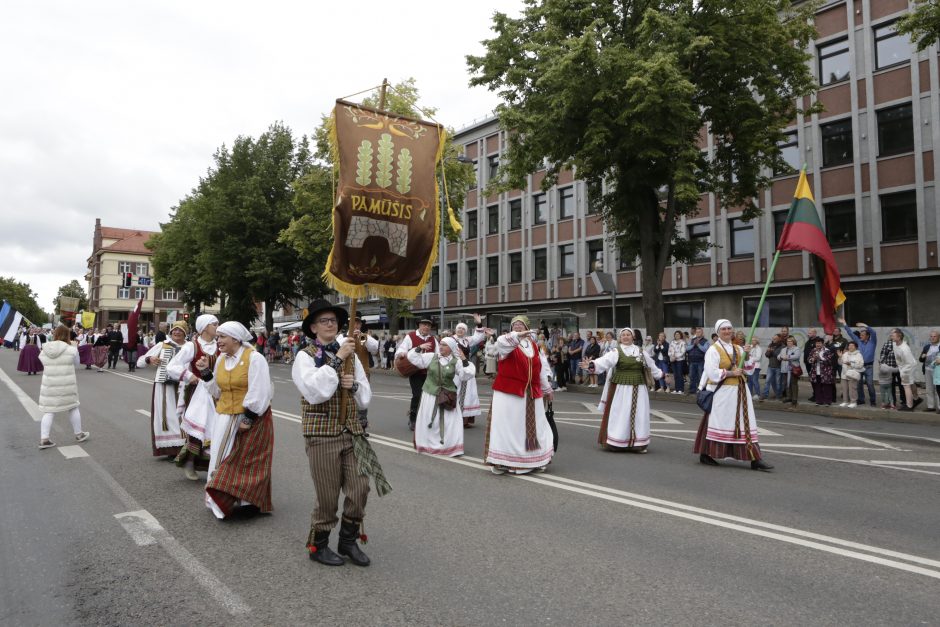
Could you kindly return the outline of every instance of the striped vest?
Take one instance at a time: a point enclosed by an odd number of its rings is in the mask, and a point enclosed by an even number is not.
[[[643,361],[638,361],[636,357],[628,357],[618,345],[617,350],[619,357],[614,371],[611,376],[611,382],[618,385],[645,385],[644,369],[644,365]],[[640,354],[639,359],[644,359]]]
[[[355,435],[363,433],[362,427],[358,420],[357,405],[351,392],[347,394],[348,400],[344,409],[342,405],[342,397],[341,388],[337,387],[333,397],[323,402],[312,405],[301,395],[302,432],[305,437],[331,437],[340,435],[344,429]],[[316,358],[316,346],[309,346],[303,350],[312,358]]]

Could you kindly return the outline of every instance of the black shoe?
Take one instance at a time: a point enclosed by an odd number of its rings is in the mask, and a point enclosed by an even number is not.
[[[902,405],[898,406],[897,411],[909,412],[913,412],[914,408],[910,406],[905,405]]]
[[[340,566],[344,564],[344,560],[335,553],[328,545],[330,532],[328,531],[317,531],[314,535],[314,539],[313,544],[308,547],[310,560],[315,561],[330,566]]]
[[[408,426],[409,430],[414,431],[415,431],[415,427],[416,423],[415,420],[409,420],[408,422]]]
[[[707,454],[702,453],[700,456],[700,463],[707,465],[714,466],[719,466],[718,462]]]
[[[341,526],[339,533],[338,552],[342,556],[348,557],[353,564],[364,567],[370,565],[370,560],[366,554],[359,548],[357,541],[359,534],[359,523],[351,521],[343,520]]]
[[[762,460],[752,460],[751,463],[751,469],[754,470],[768,471],[774,468],[774,466],[767,463]]]
[[[919,397],[915,399],[913,403],[913,407],[915,407],[919,405],[924,400],[920,397]]]

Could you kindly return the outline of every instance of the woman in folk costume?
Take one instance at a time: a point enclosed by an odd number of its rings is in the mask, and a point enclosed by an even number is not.
[[[39,358],[40,352],[46,341],[46,337],[38,327],[32,327],[29,331],[23,343],[18,360],[17,370],[32,375],[43,371],[43,365]]]
[[[108,359],[109,347],[109,338],[107,332],[100,330],[94,334],[93,351],[93,356],[94,364],[98,373],[103,372]]]
[[[629,327],[620,330],[618,350],[608,352],[596,360],[584,360],[581,366],[592,374],[609,372],[598,408],[603,414],[598,440],[602,447],[614,450],[623,450],[645,454],[650,441],[650,405],[645,370],[649,369],[654,379],[661,379],[664,375],[651,356],[634,343],[634,333]]]
[[[423,388],[414,435],[414,446],[418,452],[452,457],[464,454],[464,427],[458,395],[459,385],[475,378],[476,369],[461,350],[455,337],[446,337],[438,344],[438,352],[425,352],[419,347],[412,348],[407,355],[408,360],[417,367],[429,371]],[[453,404],[439,403],[445,398]]]
[[[210,441],[207,436],[211,431],[216,416],[214,400],[208,392],[207,385],[201,379],[201,370],[196,364],[205,356],[208,360],[208,370],[214,370],[217,353],[216,332],[219,322],[215,315],[203,314],[196,319],[195,326],[198,334],[192,341],[186,342],[167,367],[170,377],[179,381],[182,388],[177,405],[177,415],[187,440],[176,459],[176,464],[184,469],[185,476],[191,480],[198,480],[196,470],[208,470],[209,457],[208,450]]]
[[[78,343],[78,352],[80,360],[80,364],[85,365],[85,369],[89,371],[94,363],[93,349],[92,344],[93,341],[91,333],[87,330],[79,328],[79,332],[76,339]]]
[[[211,436],[209,478],[206,488],[206,504],[219,519],[229,517],[242,507],[246,513],[271,512],[271,473],[274,439],[271,409],[273,390],[266,358],[250,346],[251,334],[240,322],[230,321],[220,325],[217,330],[218,357],[214,371],[209,369],[210,359],[204,355],[196,364],[211,396],[216,399],[217,415]]]
[[[178,380],[169,373],[168,366],[171,361],[182,348],[188,329],[187,323],[183,321],[174,322],[168,339],[155,345],[137,360],[136,367],[155,366],[156,372],[152,391],[151,418],[152,456],[166,456],[172,459],[176,458],[185,442],[176,410],[177,404]]]
[[[729,320],[721,319],[714,326],[719,339],[708,349],[705,356],[703,379],[709,391],[713,391],[711,411],[704,414],[694,444],[694,452],[700,454],[700,462],[707,465],[718,465],[716,459],[731,458],[742,461],[751,461],[751,469],[767,471],[774,467],[763,460],[758,441],[756,418],[751,396],[748,392],[743,371],[739,366],[743,349],[733,344],[734,330]]]
[[[484,463],[491,465],[494,474],[514,473],[523,474],[533,471],[543,471],[550,462],[554,452],[551,427],[545,415],[543,397],[552,398],[552,391],[543,361],[537,349],[534,335],[529,329],[529,319],[520,314],[511,320],[511,331],[497,338],[498,370],[493,385],[493,394],[484,445]]]
[[[461,381],[457,392],[458,396],[458,404],[460,408],[464,426],[473,426],[475,422],[475,417],[481,413],[480,402],[475,376],[466,380]],[[479,314],[474,314],[474,319],[476,326],[473,336],[468,336],[468,326],[462,322],[457,324],[455,328],[454,338],[459,346],[463,349],[463,357],[469,359],[472,349],[484,343],[486,339],[485,329],[481,325],[482,319]]]

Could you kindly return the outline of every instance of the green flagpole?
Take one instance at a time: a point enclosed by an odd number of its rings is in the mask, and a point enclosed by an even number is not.
[[[745,346],[738,364],[738,368],[743,368],[747,348],[750,344],[757,326],[770,286],[772,282],[775,270],[780,254],[779,247],[775,252],[761,296],[756,310],[755,315],[746,340]],[[806,165],[804,162],[801,172],[801,178],[805,173]],[[791,214],[795,203],[791,203]],[[787,222],[789,223],[791,216],[788,214]]]

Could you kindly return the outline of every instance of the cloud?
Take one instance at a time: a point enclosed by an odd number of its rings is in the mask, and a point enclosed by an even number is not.
[[[464,55],[481,52],[480,41],[491,36],[489,29],[494,10],[517,12],[522,3],[490,0],[468,4],[421,1],[400,5],[364,0],[353,5],[300,2],[166,2],[145,4],[110,1],[79,3],[63,0],[38,3],[13,3],[5,7],[0,32],[0,84],[4,85],[4,102],[0,114],[0,212],[4,224],[0,247],[0,274],[26,281],[40,294],[40,305],[49,309],[58,287],[76,278],[83,283],[96,217],[109,226],[155,230],[210,166],[213,152],[239,135],[257,136],[275,121],[283,121],[298,134],[310,134],[336,98],[380,83],[415,76],[426,105],[438,108],[438,120],[456,129],[490,113],[497,101],[486,89],[469,89]]]

